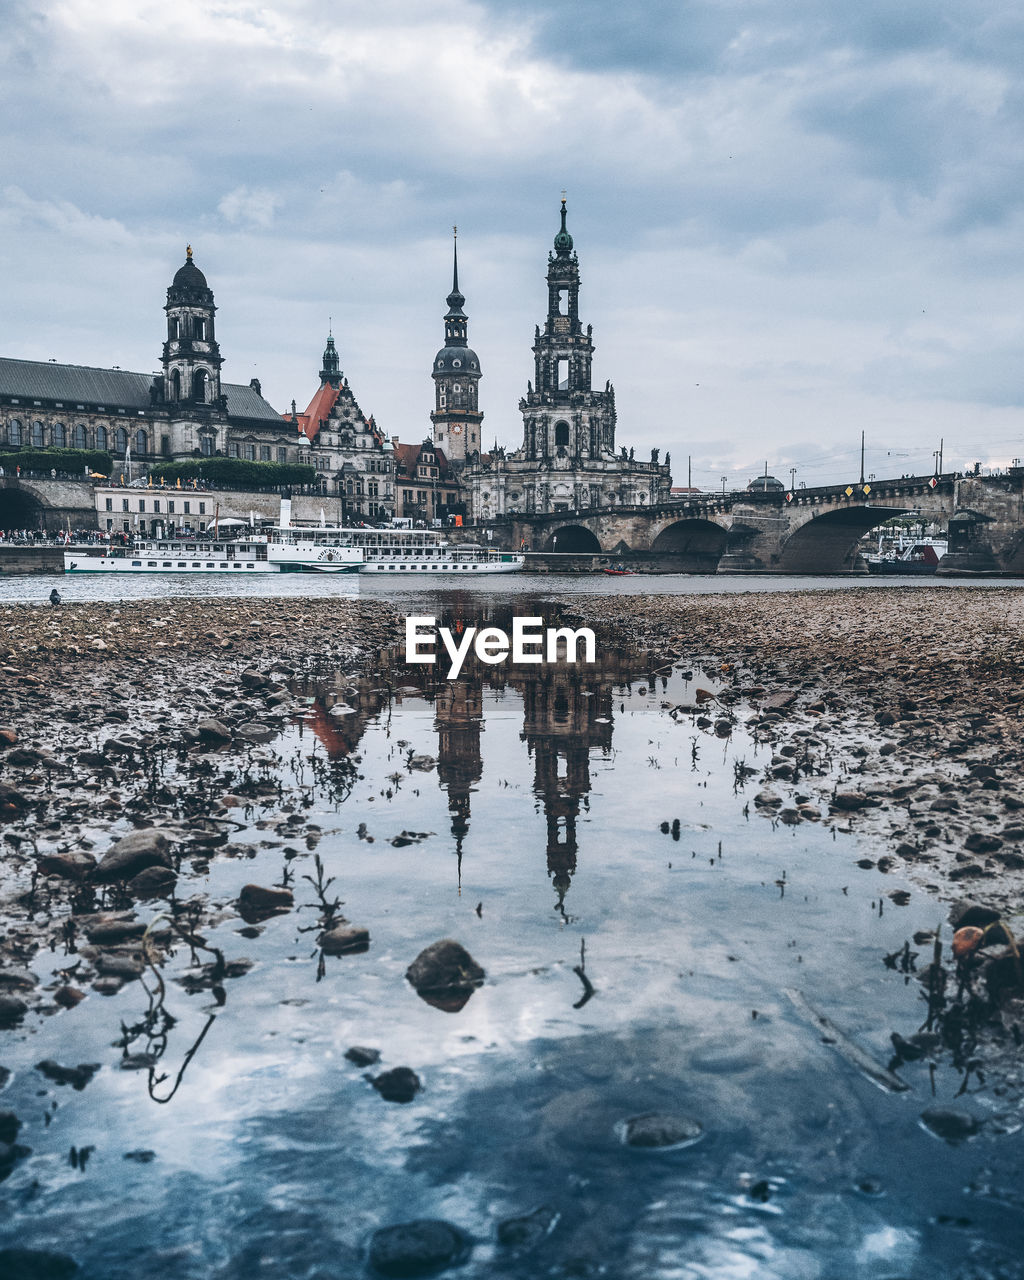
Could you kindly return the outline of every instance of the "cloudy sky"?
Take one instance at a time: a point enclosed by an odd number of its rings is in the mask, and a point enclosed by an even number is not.
[[[581,317],[595,327],[595,386],[611,378],[617,393],[620,443],[671,450],[676,483],[685,483],[688,454],[698,485],[741,484],[767,466],[788,483],[855,480],[864,430],[869,474],[930,471],[941,438],[946,468],[1004,464],[1024,451],[1024,10],[1000,0],[647,0],[631,7],[611,0],[379,0],[374,4],[222,0],[67,0],[63,3],[6,0],[0,47],[0,266],[0,354],[152,371],[160,359],[165,291],[189,240],[216,296],[225,378],[243,382],[255,375],[280,411],[312,397],[329,318],[357,400],[389,432],[414,441],[429,429],[430,371],[450,282],[450,226],[459,224],[460,279],[481,364],[485,437],[514,447],[522,438],[517,402],[532,374],[531,338],[545,310],[545,269],[563,187],[582,272]]]

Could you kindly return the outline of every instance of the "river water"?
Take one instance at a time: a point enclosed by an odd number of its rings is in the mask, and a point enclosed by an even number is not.
[[[430,595],[438,584],[410,579],[400,585],[365,574],[338,575],[272,574],[229,580],[216,576],[193,578],[158,573],[110,576],[53,574],[0,577],[0,603],[45,603],[55,587],[66,602],[110,601],[176,598],[271,598],[275,597],[401,599]],[[850,589],[995,588],[1010,590],[1024,588],[1024,579],[970,579],[927,576],[841,576],[713,575],[684,574],[608,576],[600,575],[491,575],[460,586],[485,599],[504,599],[534,596],[552,600],[580,595],[674,595]]]
[[[638,655],[606,648],[595,667],[494,668],[474,663],[454,685],[402,665],[352,681],[326,670],[298,686],[307,710],[251,758],[249,770],[299,789],[299,804],[277,796],[231,811],[241,828],[179,894],[200,893],[225,908],[207,943],[254,965],[214,999],[181,947],[164,969],[158,1020],[140,982],[5,1036],[2,1062],[14,1074],[0,1101],[27,1121],[19,1139],[33,1149],[3,1186],[0,1244],[59,1249],[79,1260],[82,1280],[234,1280],[265,1276],[329,1280],[368,1275],[367,1245],[376,1229],[412,1219],[444,1219],[464,1230],[473,1247],[456,1275],[711,1280],[981,1280],[1020,1276],[1022,1158],[1015,1114],[977,1078],[939,1056],[899,1066],[904,1092],[880,1089],[811,1020],[809,1004],[883,1067],[892,1056],[890,1033],[914,1034],[929,1014],[916,975],[932,951],[909,941],[945,918],[933,897],[857,861],[879,856],[845,819],[784,825],[753,805],[772,749],[752,736],[740,705],[728,737],[676,708],[715,691],[715,675],[685,662],[654,673]],[[461,942],[487,976],[457,1012],[426,1004],[403,975],[421,949],[446,936]],[[316,856],[345,917],[371,935],[365,953],[324,958],[317,947]],[[502,580],[491,597],[433,594],[427,599],[450,626],[508,622],[520,582]],[[626,1121],[654,1112],[699,1122],[700,1141],[664,1150],[624,1144]],[[296,909],[247,927],[228,906],[246,883],[291,885]],[[958,1107],[983,1122],[978,1136],[954,1145],[926,1130],[920,1116],[930,1106]],[[400,1065],[413,1069],[424,1087],[408,1105],[383,1100],[365,1077]],[[53,1085],[32,1068],[42,1059],[101,1064],[83,1092]],[[535,1212],[518,1247],[500,1242],[498,1224]],[[344,1057],[354,1044],[380,1050],[380,1064],[363,1070]],[[154,1071],[119,1069],[122,1052],[155,1054]],[[71,960],[47,953],[34,961],[41,980]],[[130,590],[167,590],[167,579],[141,579]],[[776,584],[742,578],[742,591]]]

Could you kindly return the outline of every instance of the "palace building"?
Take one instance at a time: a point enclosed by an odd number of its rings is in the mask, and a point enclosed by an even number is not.
[[[257,378],[244,385],[221,382],[222,355],[216,338],[214,297],[188,246],[185,263],[176,272],[165,299],[166,339],[163,344],[160,373],[149,374],[60,363],[0,358],[0,449],[57,447],[100,450],[144,464],[170,459],[221,455],[253,460],[292,462],[307,461],[306,443],[263,397]]]

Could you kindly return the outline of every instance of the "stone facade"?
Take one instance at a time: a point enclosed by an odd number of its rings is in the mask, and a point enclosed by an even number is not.
[[[638,461],[622,446],[616,454],[616,413],[614,389],[609,381],[601,391],[592,389],[593,326],[583,327],[579,317],[580,267],[566,223],[566,205],[562,199],[560,227],[547,263],[548,311],[543,329],[537,327],[534,340],[535,376],[519,406],[523,416],[524,438],[519,450],[510,453],[498,448],[490,455],[469,451],[461,475],[472,517],[479,521],[514,513],[580,512],[613,507],[653,505],[668,499],[671,486],[669,459],[660,464],[657,449],[652,450],[650,462]]]

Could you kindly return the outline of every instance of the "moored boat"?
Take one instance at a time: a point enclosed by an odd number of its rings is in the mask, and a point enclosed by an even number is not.
[[[198,539],[139,539],[123,547],[98,545],[67,550],[64,554],[64,573],[179,573],[197,575],[219,574],[240,575],[275,573],[280,571],[280,566],[268,560],[266,541],[258,538],[245,541]]]
[[[355,569],[364,574],[398,573],[477,575],[520,571],[525,563],[524,553],[495,550],[471,542],[451,543],[442,531],[393,528],[361,528],[321,527],[310,529],[281,526],[268,531],[268,559],[286,571],[338,572]]]
[[[874,574],[905,575],[934,574],[947,550],[948,543],[945,539],[929,538],[910,540],[904,545],[897,547],[893,554],[865,557],[869,572]]]

